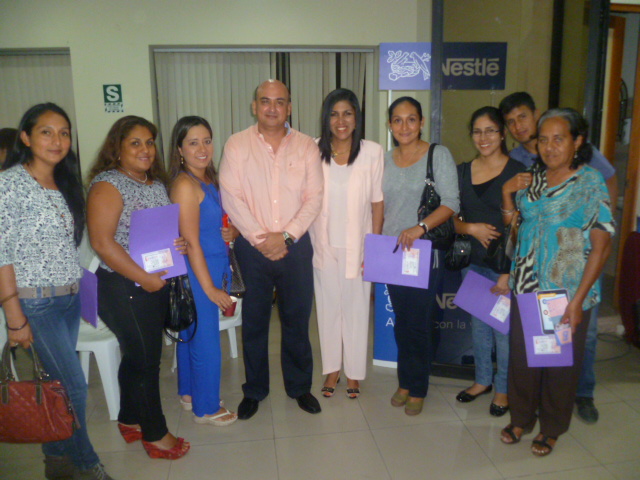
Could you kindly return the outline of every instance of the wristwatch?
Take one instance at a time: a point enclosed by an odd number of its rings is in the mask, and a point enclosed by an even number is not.
[[[294,244],[294,240],[293,239],[289,234],[289,233],[285,231],[283,234],[285,245],[288,247],[293,245]]]
[[[429,229],[428,225],[423,222],[419,222],[418,224],[424,231],[425,236],[427,234]]]

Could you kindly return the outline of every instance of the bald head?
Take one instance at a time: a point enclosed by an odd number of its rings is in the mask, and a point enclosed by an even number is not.
[[[289,90],[287,86],[282,82],[278,80],[274,79],[268,79],[260,84],[255,90],[254,95],[254,101],[257,101],[262,91],[266,87],[271,86],[278,85],[286,89],[288,97],[288,101],[291,102],[291,95]]]
[[[277,80],[267,80],[258,86],[255,93],[255,98],[252,104],[252,109],[254,114],[257,118],[259,130],[263,133],[267,131],[272,131],[281,132],[285,127],[285,123],[291,112],[290,93],[285,84]]]

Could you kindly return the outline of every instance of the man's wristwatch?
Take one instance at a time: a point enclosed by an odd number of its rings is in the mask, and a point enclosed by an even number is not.
[[[289,233],[285,231],[283,234],[285,245],[288,247],[293,245],[294,244],[294,240],[293,239],[289,234]]]
[[[425,236],[427,234],[429,229],[428,225],[423,222],[419,222],[418,224],[424,231]]]

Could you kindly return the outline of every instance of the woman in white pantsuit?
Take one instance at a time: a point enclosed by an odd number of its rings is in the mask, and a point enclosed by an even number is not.
[[[359,396],[360,380],[365,379],[371,284],[362,279],[364,238],[367,233],[381,233],[383,217],[382,179],[385,153],[380,145],[363,139],[362,116],[358,100],[352,90],[336,89],[325,98],[322,110],[322,132],[319,140],[324,174],[324,195],[322,211],[310,229],[314,252],[313,262],[317,315],[323,367],[326,378],[321,392],[326,398],[333,395],[343,368],[347,379],[347,396],[353,400]]]

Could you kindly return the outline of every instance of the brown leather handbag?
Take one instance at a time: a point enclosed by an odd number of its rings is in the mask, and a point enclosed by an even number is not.
[[[34,379],[29,381],[15,381],[10,368],[10,349],[8,341],[4,346],[0,368],[0,442],[13,443],[43,443],[68,439],[80,425],[70,400],[65,389],[58,380],[49,380],[49,376],[43,369],[33,345],[31,349],[34,365]]]

